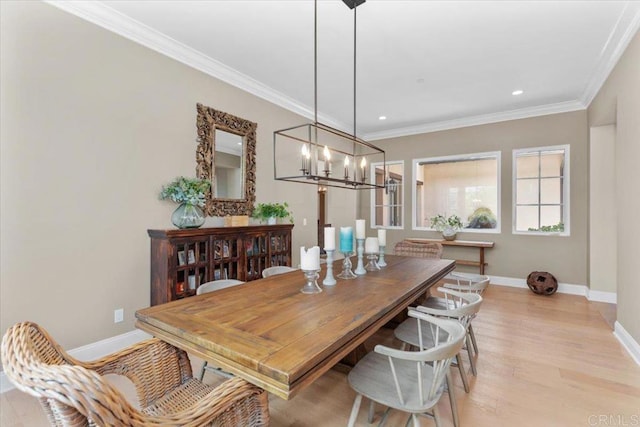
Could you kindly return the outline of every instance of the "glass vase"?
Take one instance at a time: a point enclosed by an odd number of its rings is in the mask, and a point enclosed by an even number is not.
[[[173,212],[171,219],[172,223],[177,227],[181,229],[194,228],[199,228],[204,224],[205,220],[204,212],[199,206],[184,202]]]

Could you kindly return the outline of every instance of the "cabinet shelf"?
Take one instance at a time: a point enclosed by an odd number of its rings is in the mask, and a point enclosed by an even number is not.
[[[195,295],[198,287],[203,283],[224,278],[248,281],[259,279],[263,269],[279,265],[291,266],[291,236],[293,224],[252,226],[161,230],[147,230],[151,240],[151,277],[150,300],[151,306]]]

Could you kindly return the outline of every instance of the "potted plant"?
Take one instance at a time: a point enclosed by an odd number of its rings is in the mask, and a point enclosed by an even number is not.
[[[293,218],[291,212],[288,210],[289,206],[285,201],[284,203],[259,203],[254,209],[252,214],[252,218],[256,218],[262,220],[262,221],[266,220],[268,225],[276,224],[278,218],[285,218],[289,217],[291,222],[293,223]]]
[[[182,176],[177,178],[169,184],[163,187],[160,193],[160,199],[170,199],[174,202],[181,205],[173,212],[171,220],[174,225],[179,228],[197,228],[203,225],[205,220],[205,216],[202,209],[206,203],[206,194],[211,190],[211,184],[208,180],[193,178],[187,178]]]
[[[455,240],[456,238],[457,231],[463,228],[462,220],[457,215],[453,215],[446,217],[440,213],[435,216],[430,218],[431,226],[434,229],[441,232],[444,239],[447,240]]]

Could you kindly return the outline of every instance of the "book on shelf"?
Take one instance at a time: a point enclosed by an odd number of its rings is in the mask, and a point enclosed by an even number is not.
[[[214,280],[217,280],[228,279],[228,272],[226,268],[222,269],[216,269],[214,272]]]

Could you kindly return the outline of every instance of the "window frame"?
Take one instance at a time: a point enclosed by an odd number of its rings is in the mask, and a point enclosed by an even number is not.
[[[400,164],[402,167],[403,180],[402,185],[402,197],[403,203],[399,205],[400,209],[401,226],[392,226],[376,225],[375,216],[375,212],[376,206],[375,201],[376,191],[380,189],[372,188],[370,191],[370,225],[372,229],[404,230],[405,226],[405,220],[404,216],[405,212],[406,199],[404,196],[404,190],[406,186],[406,177],[405,160],[394,160],[396,161],[376,162],[370,164],[370,177],[375,178],[375,171],[376,167],[385,164],[388,166]]]
[[[543,236],[555,236],[570,237],[570,180],[570,144],[563,144],[561,145],[535,147],[516,149],[512,149],[512,234],[522,235]],[[564,150],[564,169],[562,177],[563,189],[563,193],[562,197],[563,203],[563,217],[564,231],[560,232],[530,231],[521,231],[516,229],[517,225],[517,158],[518,154],[527,153],[539,153],[545,151],[557,151]],[[538,209],[541,206],[555,206],[558,204],[542,204],[538,202]],[[537,180],[541,179],[539,172]]]
[[[496,228],[491,229],[489,228],[462,228],[459,232],[500,234],[502,225],[501,216],[501,208],[502,203],[501,196],[501,178],[502,172],[501,159],[502,151],[499,150],[495,151],[491,151],[475,153],[460,154],[434,157],[418,158],[412,159],[412,180],[411,184],[412,188],[412,210],[411,214],[412,220],[412,230],[417,231],[437,231],[430,227],[418,227],[416,215],[417,189],[417,167],[420,162],[433,162],[457,160],[461,161],[478,160],[482,158],[495,157],[497,162],[496,170],[497,174],[497,210],[496,215],[497,223]]]

